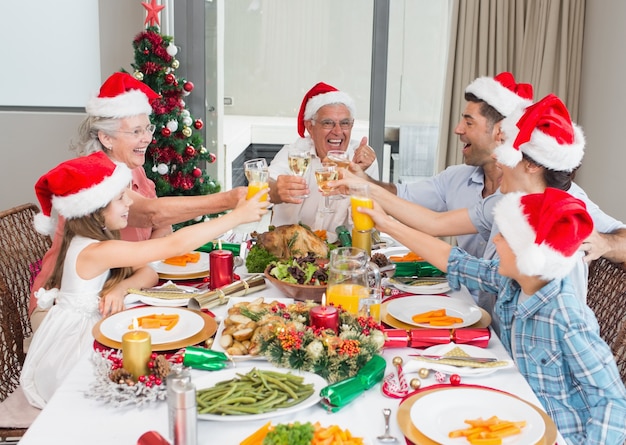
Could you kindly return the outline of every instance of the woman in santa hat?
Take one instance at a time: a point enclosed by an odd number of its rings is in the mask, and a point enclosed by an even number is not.
[[[128,225],[129,211],[133,201],[130,195],[131,171],[125,164],[112,162],[102,151],[63,162],[40,178],[35,188],[42,211],[35,216],[35,227],[42,233],[49,233],[55,227],[55,219],[60,216],[65,220],[60,250],[51,274],[43,289],[37,292],[39,304],[49,311],[34,335],[23,367],[20,382],[27,398],[33,406],[43,408],[57,388],[83,353],[91,349],[93,342],[92,328],[102,317],[99,307],[103,294],[132,276],[139,287],[154,286],[159,279],[156,273],[146,263],[186,253],[211,240],[240,224],[257,221],[267,212],[268,201],[259,201],[268,191],[261,191],[250,200],[243,198],[234,210],[219,218],[183,228],[168,236],[142,241],[120,241],[120,231]]]
[[[146,150],[151,141],[155,128],[150,119],[153,101],[160,97],[151,88],[128,73],[116,72],[103,83],[98,93],[90,98],[86,106],[87,117],[82,121],[73,149],[81,156],[96,152],[103,152],[113,161],[125,164],[132,171],[132,189],[129,193],[133,199],[128,226],[121,231],[122,239],[136,241],[164,236],[171,233],[171,225],[190,220],[202,215],[217,213],[233,208],[245,193],[245,188],[240,187],[227,192],[201,196],[157,197],[154,183],[148,179],[143,168]],[[46,312],[37,306],[37,299],[34,294],[48,279],[59,251],[63,230],[63,220],[50,234],[56,233],[51,248],[43,258],[41,269],[32,286],[30,308],[33,331],[37,329]],[[127,288],[136,287],[131,278],[110,289],[101,301],[101,311],[103,315],[109,315],[124,309],[123,301]]]

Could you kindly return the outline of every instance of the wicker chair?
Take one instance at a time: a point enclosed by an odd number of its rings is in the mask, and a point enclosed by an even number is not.
[[[588,287],[587,303],[594,312],[599,323],[601,336],[610,347],[615,357],[622,380],[626,383],[626,270],[619,264],[614,263],[604,258],[600,258],[590,264]]]
[[[0,277],[5,283],[15,302],[20,318],[23,337],[28,338],[32,332],[28,311],[29,305],[31,280],[40,261],[51,245],[51,239],[38,233],[35,229],[33,223],[33,217],[39,212],[39,208],[34,204],[28,203],[0,212]]]
[[[23,349],[23,337],[20,317],[15,303],[4,282],[0,279],[0,367],[3,371],[0,374],[0,402],[2,402],[19,386],[19,378],[25,356]],[[8,442],[19,439],[25,432],[27,428],[18,428],[0,427],[0,443]]]

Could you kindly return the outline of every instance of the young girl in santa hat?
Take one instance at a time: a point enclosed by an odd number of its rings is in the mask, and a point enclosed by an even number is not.
[[[219,218],[186,227],[166,237],[132,242],[119,240],[119,230],[127,226],[131,200],[127,193],[132,174],[125,164],[114,164],[102,151],[91,155],[70,160],[60,164],[40,178],[35,187],[42,211],[35,218],[35,226],[41,233],[50,233],[58,214],[65,219],[62,246],[53,272],[47,283],[48,291],[42,289],[38,294],[39,304],[49,306],[56,301],[34,336],[19,379],[28,400],[33,406],[43,408],[58,386],[81,355],[93,346],[92,328],[101,318],[98,306],[101,293],[128,277],[136,275],[138,287],[155,285],[158,280],[157,274],[146,265],[150,262],[186,253],[211,240],[239,224],[257,221],[267,212],[268,201],[259,201],[266,191],[262,191],[248,201],[242,200],[233,211]]]

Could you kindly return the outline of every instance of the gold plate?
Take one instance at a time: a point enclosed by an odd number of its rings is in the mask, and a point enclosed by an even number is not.
[[[440,445],[426,436],[413,425],[410,414],[412,406],[422,397],[433,392],[450,390],[458,387],[442,387],[431,389],[425,389],[403,401],[399,406],[397,417],[398,424],[404,436],[416,445]],[[502,393],[514,398],[518,399],[537,411],[541,416],[545,424],[545,431],[542,439],[534,445],[554,445],[557,438],[557,429],[552,419],[542,410],[531,403],[509,393],[503,392]],[[468,385],[468,387],[473,387],[489,391],[502,392],[497,390],[485,387],[479,386]]]
[[[387,307],[388,303],[394,299],[386,301],[381,304],[381,321],[386,324],[390,326],[395,328],[408,330],[417,329],[425,329],[405,323],[395,318],[388,314]],[[468,328],[484,328],[488,327],[491,323],[491,317],[488,312],[481,308],[479,308],[481,312],[481,318],[477,322],[472,325],[468,326]],[[408,298],[406,297],[399,297],[402,298]]]
[[[177,341],[152,345],[152,351],[165,351],[174,350],[198,344],[214,335],[217,330],[217,323],[213,317],[203,312],[197,311],[192,311],[201,316],[204,322],[204,326],[197,332],[191,336]],[[100,326],[105,319],[101,319],[92,329],[92,333],[96,341],[105,346],[116,349],[122,349],[122,343],[107,337],[100,331]],[[191,311],[190,309],[180,309]]]

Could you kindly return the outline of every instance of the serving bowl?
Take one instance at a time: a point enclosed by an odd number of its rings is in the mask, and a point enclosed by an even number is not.
[[[311,300],[317,303],[321,303],[324,294],[326,290],[327,285],[320,285],[292,284],[278,279],[270,274],[270,271],[273,266],[268,264],[264,272],[265,277],[280,290],[281,293],[286,296],[292,298],[297,301],[304,301]]]

